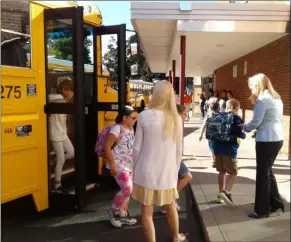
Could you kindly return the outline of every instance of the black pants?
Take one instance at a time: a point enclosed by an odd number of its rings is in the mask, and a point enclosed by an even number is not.
[[[201,113],[203,120],[205,116],[205,113],[204,106],[200,106]]]
[[[259,215],[264,215],[269,214],[270,209],[276,209],[280,208],[284,206],[284,204],[278,190],[276,179],[272,171],[272,167],[281,148],[283,144],[283,141],[279,141],[277,142],[256,142],[256,159],[257,163],[256,172],[256,187],[255,204],[254,211]]]

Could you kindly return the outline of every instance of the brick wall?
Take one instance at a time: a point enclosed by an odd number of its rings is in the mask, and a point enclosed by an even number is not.
[[[29,10],[29,4],[24,2],[10,1],[2,1],[1,4],[1,28],[11,30],[16,32],[29,34],[30,33],[29,24],[29,17],[30,19]]]
[[[216,89],[220,90],[224,89],[231,90],[234,94],[235,98],[239,100],[241,105],[243,115],[246,121],[251,120],[252,116],[252,106],[248,98],[251,94],[247,84],[248,77],[260,72],[266,74],[271,80],[274,87],[281,96],[284,104],[284,119],[285,137],[284,146],[281,153],[289,154],[290,124],[290,35],[286,36],[252,52],[236,60],[221,67],[216,70]],[[233,79],[233,66],[237,65],[237,77]],[[244,64],[247,60],[247,74],[244,76]]]

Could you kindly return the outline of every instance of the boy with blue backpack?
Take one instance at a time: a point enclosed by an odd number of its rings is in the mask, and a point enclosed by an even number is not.
[[[216,201],[220,203],[224,202],[231,206],[235,206],[230,192],[235,182],[237,175],[237,155],[240,142],[240,138],[244,140],[246,136],[242,129],[242,125],[244,122],[241,118],[237,113],[240,107],[239,102],[234,99],[227,101],[226,108],[227,113],[221,113],[214,115],[207,120],[206,138],[212,141],[212,146],[215,157],[216,169],[219,173],[218,177],[219,185],[219,193]],[[227,172],[229,176],[226,182],[226,176]]]

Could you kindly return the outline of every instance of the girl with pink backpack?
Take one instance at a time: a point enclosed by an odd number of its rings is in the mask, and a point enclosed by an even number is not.
[[[112,206],[107,210],[107,214],[112,225],[116,227],[122,227],[122,225],[132,225],[136,224],[137,220],[130,217],[128,210],[128,206],[133,184],[132,179],[133,162],[132,159],[134,136],[134,131],[133,127],[138,119],[138,114],[131,106],[125,106],[121,113],[119,113],[116,119],[116,125],[112,126],[108,132],[104,141],[104,157],[108,160],[107,167],[110,170],[121,190],[115,196]],[[96,145],[96,151],[98,154],[98,145]]]

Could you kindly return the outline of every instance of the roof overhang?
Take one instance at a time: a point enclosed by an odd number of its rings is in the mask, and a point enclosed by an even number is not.
[[[284,36],[289,33],[290,5],[284,4],[250,4],[210,3],[192,3],[190,10],[184,11],[180,10],[180,3],[174,2],[131,2],[131,20],[134,28],[139,35],[141,46],[152,72],[156,72],[167,73],[172,67],[172,60],[176,60],[176,76],[179,76],[180,62],[180,36],[186,36],[186,76],[206,76],[212,73],[216,69],[232,61],[272,42]]]

